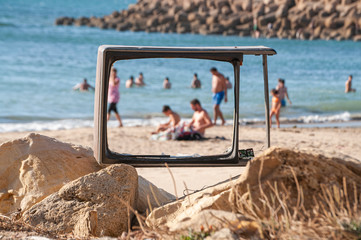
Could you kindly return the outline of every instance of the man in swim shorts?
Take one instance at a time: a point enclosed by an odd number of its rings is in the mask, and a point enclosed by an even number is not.
[[[285,87],[285,80],[280,78],[278,80],[278,84],[276,88],[277,92],[278,90],[278,95],[281,102],[281,106],[284,107],[286,106],[286,102],[285,99],[286,97],[288,101],[291,106],[292,103],[290,99],[288,94],[287,87]]]
[[[221,111],[220,108],[221,101],[224,99],[225,102],[227,102],[227,89],[226,80],[223,74],[219,73],[215,67],[214,67],[210,69],[210,71],[212,75],[212,84],[213,100],[214,120],[213,124],[216,125],[216,121],[218,117],[220,117],[222,121],[222,125],[226,124],[225,123],[225,120]]]

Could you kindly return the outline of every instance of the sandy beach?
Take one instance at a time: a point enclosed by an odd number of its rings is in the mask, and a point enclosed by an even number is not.
[[[160,154],[163,152],[170,154],[191,154],[210,155],[223,152],[232,144],[232,126],[217,126],[208,129],[206,135],[207,139],[202,141],[160,141],[150,140],[150,133],[154,130],[153,127],[135,127],[113,128],[109,129],[109,145],[112,150],[123,153],[140,154]],[[318,154],[345,159],[351,161],[361,161],[361,142],[359,141],[361,134],[361,128],[357,127],[347,127],[341,128],[337,127],[323,128],[315,127],[317,128],[291,128],[271,129],[271,145],[297,150],[304,150],[310,153]],[[137,168],[138,174],[152,182],[157,186],[173,194],[177,192],[178,197],[184,196],[186,185],[189,191],[199,190],[243,173],[243,167],[225,167],[221,168],[171,168],[171,170],[176,182],[176,191],[171,176],[167,168]],[[81,128],[79,129],[36,132],[40,134],[55,138],[61,141],[92,148],[93,142],[93,128]],[[242,126],[240,129],[240,148],[253,148],[256,155],[262,152],[266,147],[266,137],[265,128],[257,127]],[[12,132],[10,133],[0,133],[0,143],[26,136],[30,132]]]

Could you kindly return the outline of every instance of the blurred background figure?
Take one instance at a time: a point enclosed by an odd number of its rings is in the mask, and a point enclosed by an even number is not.
[[[129,88],[133,87],[134,83],[134,78],[135,77],[131,76],[130,77],[126,82],[125,84],[126,88]]]
[[[232,84],[229,79],[229,77],[226,77],[226,85],[227,89],[232,89]]]
[[[353,89],[352,86],[352,82],[353,76],[351,75],[349,75],[348,79],[345,83],[345,93],[354,92],[356,92],[356,89]]]
[[[89,84],[88,83],[86,78],[84,78],[82,83],[80,83],[74,86],[73,89],[74,90],[85,91],[89,91],[89,89],[90,89],[94,90],[95,88]]]
[[[201,82],[198,78],[197,73],[194,73],[193,79],[191,84],[191,88],[201,88]]]
[[[142,72],[140,72],[138,78],[136,78],[135,84],[138,86],[144,86],[145,85],[144,81],[144,77]]]
[[[285,87],[285,80],[280,78],[278,78],[278,84],[276,88],[276,89],[278,92],[278,96],[281,102],[281,106],[284,107],[286,106],[285,96],[286,97],[290,105],[293,103],[290,101],[287,89],[287,87]]]
[[[168,77],[167,76],[164,80],[163,84],[163,88],[166,89],[170,89],[171,88],[171,84]]]
[[[117,106],[116,106],[120,98],[119,88],[120,82],[120,80],[117,75],[117,70],[114,68],[112,68],[109,80],[108,97],[109,106],[108,109],[107,120],[111,119],[110,118],[111,112],[114,111],[116,117],[119,122],[119,127],[121,127],[123,126],[121,118],[117,110]]]

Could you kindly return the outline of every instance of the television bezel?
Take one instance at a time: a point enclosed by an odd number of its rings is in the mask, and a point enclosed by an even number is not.
[[[277,54],[274,49],[263,46],[246,46],[224,47],[161,47],[139,46],[105,45],[101,45],[98,50],[96,74],[96,81],[94,107],[94,156],[99,164],[127,164],[137,167],[158,167],[165,166],[166,162],[168,166],[185,167],[228,166],[245,165],[250,159],[241,157],[239,153],[239,111],[240,67],[243,63],[243,55],[249,55],[262,56],[264,85],[265,106],[266,134],[267,147],[270,147],[269,99],[267,57]],[[116,61],[138,59],[150,59],[152,58],[175,58],[202,59],[227,62],[233,65],[234,73],[234,90],[233,137],[231,150],[223,154],[207,156],[182,156],[160,155],[141,155],[121,154],[110,150],[108,146],[107,131],[107,95],[110,71],[112,66]]]

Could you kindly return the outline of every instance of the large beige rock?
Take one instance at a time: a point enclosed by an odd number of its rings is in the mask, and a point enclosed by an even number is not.
[[[129,165],[117,164],[79,178],[65,185],[57,192],[49,196],[25,212],[22,218],[25,222],[33,226],[50,231],[62,234],[73,232],[76,237],[103,236],[120,236],[122,232],[128,230],[128,220],[133,217],[128,207],[135,208],[135,204],[137,192],[138,178],[135,168]]]
[[[308,210],[312,209],[315,200],[323,201],[319,195],[325,188],[338,189],[343,189],[344,180],[349,196],[353,196],[361,191],[361,167],[360,163],[350,162],[340,159],[331,159],[320,155],[316,155],[279,148],[271,148],[249,162],[243,174],[236,180],[219,185],[185,197],[185,198],[156,209],[147,218],[146,223],[150,226],[156,228],[160,228],[164,227],[170,231],[176,232],[191,228],[196,231],[199,226],[196,222],[191,222],[191,218],[195,216],[202,216],[205,210],[218,210],[237,213],[242,213],[248,209],[244,204],[248,202],[256,205],[266,215],[269,213],[264,204],[260,199],[265,195],[270,199],[274,199],[275,194],[272,190],[278,188],[278,196],[287,196],[284,200],[289,208],[295,207],[299,196],[298,191],[302,191],[303,195],[302,201],[304,209]],[[250,223],[245,229],[252,232],[252,236],[257,233],[254,223]],[[233,221],[231,217],[224,214],[225,218],[224,223]],[[349,199],[351,206],[354,204],[354,199]]]
[[[61,142],[55,139],[33,133],[21,139],[6,142],[0,145],[0,213],[7,215],[15,211],[19,208],[24,211],[54,192],[58,190],[65,184],[86,174],[97,171],[101,168],[93,158],[91,150],[83,147]]]
[[[227,182],[217,186],[206,189],[200,192],[195,193],[186,197],[185,198],[156,209],[151,212],[147,219],[147,224],[153,228],[157,228],[161,226],[165,226],[174,230],[183,230],[188,228],[188,224],[182,224],[191,218],[189,216],[194,216],[200,214],[201,211],[205,209],[210,209],[228,211],[233,210],[228,201],[231,190],[232,182]]]
[[[230,204],[235,212],[238,209],[242,208],[240,198],[244,201],[251,199],[261,208],[262,204],[257,200],[262,196],[270,196],[275,194],[269,184],[274,187],[281,186],[278,190],[280,195],[284,194],[289,196],[286,201],[288,206],[295,206],[298,198],[298,190],[302,191],[303,195],[303,205],[304,209],[309,210],[314,206],[315,200],[320,199],[319,193],[322,193],[324,187],[334,189],[343,189],[343,182],[345,177],[348,194],[353,196],[354,190],[361,192],[361,164],[340,159],[334,158],[328,158],[321,155],[315,155],[302,152],[279,148],[272,148],[267,150],[260,156],[252,160],[247,166],[245,171],[236,182],[230,194]],[[351,205],[354,199],[350,198]]]
[[[145,213],[148,210],[159,207],[163,205],[171,202],[175,200],[176,198],[175,196],[169,193],[162,189],[157,187],[153,184],[144,178],[140,176],[138,176],[138,193],[136,207],[137,211],[141,213]]]

